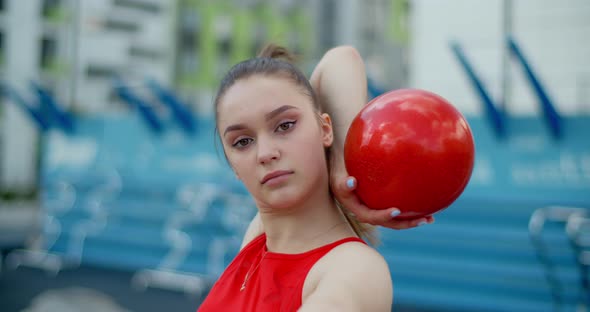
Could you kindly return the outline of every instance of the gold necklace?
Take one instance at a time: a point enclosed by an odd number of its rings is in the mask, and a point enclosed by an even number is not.
[[[240,291],[242,291],[246,288],[246,284],[250,277],[250,274],[254,274],[254,273],[258,268],[264,259],[268,251],[265,251],[263,255],[257,265],[252,272],[250,272],[251,266],[250,268],[246,274],[243,282],[241,286]]]

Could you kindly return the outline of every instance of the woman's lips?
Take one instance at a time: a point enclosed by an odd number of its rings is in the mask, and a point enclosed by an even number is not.
[[[279,170],[266,174],[261,181],[261,184],[265,184],[271,180],[275,180],[276,179],[293,173],[293,171],[283,170]]]

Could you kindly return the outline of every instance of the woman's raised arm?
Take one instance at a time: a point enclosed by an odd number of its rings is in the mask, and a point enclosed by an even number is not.
[[[330,181],[332,190],[337,200],[347,209],[356,215],[357,219],[362,222],[378,225],[394,229],[402,229],[414,227],[421,224],[430,223],[434,220],[432,216],[410,220],[399,221],[393,218],[399,214],[399,210],[394,207],[383,210],[372,210],[365,206],[355,194],[356,180],[348,175],[345,166],[343,153],[345,137],[353,119],[367,102],[367,80],[364,62],[360,54],[353,46],[339,46],[327,51],[312,73],[310,81],[320,101],[320,105],[323,111],[331,116],[334,132],[334,141],[330,163]]]

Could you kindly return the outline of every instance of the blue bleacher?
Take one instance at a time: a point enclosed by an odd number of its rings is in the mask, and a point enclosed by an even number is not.
[[[238,252],[242,234],[256,210],[247,193],[224,162],[223,155],[214,149],[211,121],[199,122],[200,136],[183,136],[173,132],[155,136],[133,116],[103,116],[97,119],[80,120],[80,137],[95,141],[98,147],[96,155],[85,167],[49,166],[50,140],[42,160],[42,200],[47,210],[60,225],[62,231],[55,242],[48,247],[50,251],[66,257],[81,257],[82,263],[110,268],[134,271],[149,269],[203,274],[213,280]],[[514,156],[525,163],[539,156],[532,151],[515,151],[510,142],[496,140],[478,121],[472,121],[472,127],[476,136],[477,153],[488,154],[490,164],[498,173],[497,181],[489,185],[475,179],[460,198],[449,208],[437,214],[435,224],[406,231],[379,230],[381,242],[378,248],[389,263],[394,283],[395,306],[412,306],[441,311],[547,311],[555,309],[554,291],[531,240],[528,224],[532,214],[538,208],[556,204],[590,208],[590,187],[572,188],[567,185],[530,187],[511,184],[507,177]],[[562,226],[548,224],[543,238],[550,250],[547,255],[554,267],[555,275],[560,284],[561,310],[574,311],[582,290],[579,285],[580,275],[574,253]],[[565,151],[574,154],[587,148],[588,143],[565,142],[560,146],[543,146],[544,157],[555,158]],[[70,208],[61,210],[49,207],[67,199],[60,187],[64,182],[76,191],[76,201]],[[512,127],[522,135],[531,135],[538,125],[525,119]],[[581,120],[576,119],[566,124],[571,132],[587,126]],[[174,252],[181,254],[177,260],[166,262]],[[83,254],[73,247],[82,240]],[[175,235],[184,237],[179,240],[170,240]],[[496,154],[490,156],[489,148]]]
[[[431,225],[409,231],[396,232],[380,230],[381,245],[379,249],[390,265],[394,284],[396,303],[402,305],[414,305],[418,302],[422,306],[438,310],[482,311],[553,311],[553,306],[551,290],[546,278],[546,272],[538,260],[536,252],[531,242],[527,226],[531,214],[539,207],[539,203],[505,202],[498,201],[487,203],[467,198],[461,198],[452,206],[436,216],[437,221]],[[574,252],[562,227],[548,228],[543,240],[551,247],[551,261],[555,265],[558,280],[562,286],[563,311],[575,311],[577,299],[582,291],[579,285],[580,274]]]

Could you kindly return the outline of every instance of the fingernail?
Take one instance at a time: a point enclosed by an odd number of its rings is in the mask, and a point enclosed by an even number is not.
[[[347,187],[350,189],[352,189],[354,186],[354,179],[352,178],[348,178],[346,182]]]
[[[390,214],[391,217],[393,218],[399,215],[400,215],[401,211],[398,209],[394,209],[396,210],[392,210]]]
[[[418,226],[422,226],[428,224],[426,221],[420,221],[418,224]]]

